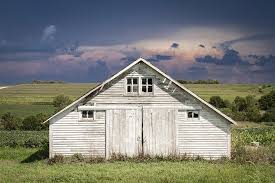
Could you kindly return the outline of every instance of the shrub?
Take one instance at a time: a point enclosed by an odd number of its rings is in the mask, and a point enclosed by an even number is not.
[[[2,116],[1,121],[2,124],[4,129],[7,130],[17,130],[21,127],[21,123],[22,123],[21,119],[16,117],[9,112],[6,113]]]
[[[261,121],[270,122],[275,122],[275,107],[272,108],[264,113],[262,117]]]
[[[234,100],[232,104],[232,111],[237,112],[237,111],[240,112],[245,111],[246,107],[246,100],[242,97],[237,96]]]
[[[214,106],[218,108],[222,108],[226,107],[225,103],[221,97],[219,96],[213,96],[210,98],[210,102],[209,103]]]
[[[83,162],[85,160],[83,155],[79,153],[74,154],[71,158],[71,162]]]
[[[53,104],[56,109],[56,111],[58,111],[69,105],[71,102],[72,104],[72,100],[67,96],[61,95],[57,96],[56,96],[53,101]]]
[[[262,96],[259,100],[259,104],[261,109],[264,110],[269,110],[274,107],[275,107],[275,91],[271,91],[271,92],[267,94]]]
[[[43,147],[46,145],[48,145],[48,131],[0,131],[0,147],[36,147]]]
[[[33,130],[35,131],[44,129],[47,127],[42,123],[47,119],[47,115],[41,113],[39,114],[38,114],[34,116],[30,116],[25,118],[22,123],[22,129],[25,130]]]
[[[57,154],[55,155],[54,156],[54,157],[49,159],[48,162],[48,164],[52,165],[58,163],[64,163],[65,161],[65,159],[63,155],[59,155]]]

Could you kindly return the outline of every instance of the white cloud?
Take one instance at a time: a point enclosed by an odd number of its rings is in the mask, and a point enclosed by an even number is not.
[[[42,37],[41,40],[44,41],[53,41],[55,39],[55,35],[57,30],[55,25],[50,25],[46,27],[43,31]]]

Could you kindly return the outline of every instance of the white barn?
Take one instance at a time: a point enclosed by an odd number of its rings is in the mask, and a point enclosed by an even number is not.
[[[231,144],[231,124],[236,124],[233,120],[180,84],[147,61],[141,58],[134,62],[63,109],[48,119],[49,123],[49,153],[51,158],[56,154],[68,156],[78,153],[89,156],[100,156],[108,159],[113,153],[118,154],[123,154],[129,156],[136,156],[140,154],[151,155],[181,155],[198,156],[215,159],[226,156],[230,158]]]

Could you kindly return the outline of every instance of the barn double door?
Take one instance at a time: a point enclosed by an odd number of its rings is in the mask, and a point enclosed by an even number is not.
[[[106,154],[108,158],[113,154],[123,154],[129,156],[136,156],[141,154],[148,155],[165,155],[174,154],[176,151],[176,125],[175,127],[176,110],[175,109],[143,107],[136,107],[138,108],[120,109],[109,110],[107,113],[106,134],[107,134],[106,143]]]

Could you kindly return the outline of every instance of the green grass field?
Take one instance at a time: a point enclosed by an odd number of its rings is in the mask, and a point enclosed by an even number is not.
[[[46,160],[40,160],[28,163],[22,163],[20,162],[26,159],[37,151],[37,149],[15,148],[0,148],[0,182],[199,182],[249,182],[275,182],[275,166],[270,165],[250,164],[241,165],[240,164],[224,162],[220,163],[213,163],[202,161],[194,161],[172,162],[165,161],[141,163],[127,162],[117,162],[107,163],[89,164],[81,163],[48,165]]]
[[[73,100],[79,97],[88,91],[98,85],[94,83],[67,83],[65,84],[24,84],[13,86],[0,90],[0,116],[4,113],[9,111],[20,117],[24,117],[32,114],[36,114],[42,112],[50,115],[53,113],[54,109],[51,103],[56,96],[62,94],[69,96]],[[236,96],[240,96],[244,97],[248,95],[253,95],[258,98],[262,95],[267,93],[272,90],[275,90],[275,84],[273,84],[261,90],[263,91],[259,93],[259,88],[263,86],[259,84],[185,84],[186,87],[201,97],[208,102],[211,96],[218,95],[225,99],[233,101]]]

